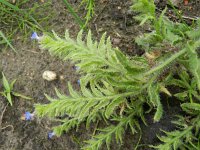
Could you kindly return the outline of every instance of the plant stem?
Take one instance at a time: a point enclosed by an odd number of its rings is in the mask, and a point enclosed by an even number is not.
[[[161,64],[150,70],[144,74],[146,76],[151,74],[155,72],[160,70],[169,64],[183,54],[188,50],[185,48],[183,49],[177,53],[171,56],[171,57]]]
[[[88,97],[84,97],[71,99],[71,101],[72,101],[76,102],[77,100],[80,101],[98,101],[104,99],[104,100],[108,100],[113,99],[117,97],[128,97],[128,96],[140,94],[141,93],[137,91],[133,91],[133,92],[120,93],[120,94],[113,95],[101,97],[90,97],[92,98]]]
[[[5,36],[1,30],[0,31],[0,37],[4,38],[3,39],[10,47],[16,54],[17,52],[16,50],[9,41]]]

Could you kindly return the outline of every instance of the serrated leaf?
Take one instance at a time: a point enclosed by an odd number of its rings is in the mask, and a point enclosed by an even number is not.
[[[106,141],[105,139],[106,143],[107,149],[110,150],[111,137],[109,136],[107,136]]]
[[[95,96],[103,96],[103,95],[97,88],[96,86],[95,88],[95,83],[93,79],[91,82],[90,80],[90,86],[92,91]]]
[[[91,31],[90,29],[87,36],[87,46],[89,49],[93,49],[93,44]]]
[[[79,94],[73,89],[71,84],[70,83],[69,81],[68,84],[68,89],[71,97],[76,98],[80,97],[79,96]]]
[[[53,98],[46,94],[44,94],[47,99],[52,102],[56,100],[56,99]]]
[[[83,108],[82,106],[82,110],[81,110],[79,115],[79,119],[82,119],[86,117],[86,115],[87,117],[91,109],[92,108],[98,103],[94,101],[91,101],[89,102],[85,105],[84,106]]]
[[[84,43],[82,39],[83,37],[82,32],[83,34],[83,30],[80,30],[80,31],[77,36],[77,43],[81,46],[85,45],[84,44]],[[68,36],[69,38],[69,35]]]
[[[61,40],[61,38],[56,34],[54,30],[52,30],[52,32],[54,36],[57,40]],[[68,32],[69,31],[66,31],[66,36]]]
[[[98,50],[105,50],[106,48],[105,42],[106,40],[106,33],[104,33],[101,38],[98,46]],[[104,51],[104,53],[105,53],[105,52]]]
[[[181,106],[183,109],[184,110],[188,112],[195,111],[196,111],[200,112],[200,104],[196,103],[183,103],[185,104],[181,104]]]
[[[141,19],[141,17],[137,18],[139,17],[135,17],[135,19],[136,19],[141,20],[141,21],[139,25],[141,26],[145,24],[143,23],[145,23],[149,20],[151,20],[156,19],[152,16],[150,16],[144,15],[142,21]]]
[[[110,117],[117,106],[118,106],[125,100],[121,98],[117,98],[117,99],[112,100],[108,106],[106,108],[105,115],[107,119],[110,118]]]
[[[188,91],[184,91],[184,92],[174,94],[174,96],[178,98],[179,100],[184,101],[188,96]]]
[[[86,87],[85,83],[81,82],[82,84],[81,85],[81,89],[83,96],[84,96],[89,98],[94,97],[90,90]]]
[[[163,114],[163,109],[162,104],[158,104],[156,110],[156,112],[154,116],[154,122],[156,122],[160,121],[161,118]]]
[[[65,99],[67,97],[65,95],[61,94],[57,88],[55,88],[56,94],[57,95],[59,99]]]

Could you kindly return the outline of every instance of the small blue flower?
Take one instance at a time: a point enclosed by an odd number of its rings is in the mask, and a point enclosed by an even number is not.
[[[55,134],[54,132],[49,132],[48,135],[48,139],[53,139],[51,138],[56,135]]]
[[[28,121],[33,120],[34,114],[35,113],[26,112],[22,115],[21,119],[24,120]]]
[[[80,85],[80,79],[78,79],[77,82],[78,85]]]
[[[34,39],[39,40],[40,38],[37,34],[36,32],[33,32],[31,36],[31,39]]]

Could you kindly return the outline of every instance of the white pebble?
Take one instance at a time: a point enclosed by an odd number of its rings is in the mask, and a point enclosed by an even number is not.
[[[44,73],[42,75],[43,79],[48,80],[46,81],[51,81],[55,80],[57,76],[55,72],[51,71],[44,71]]]

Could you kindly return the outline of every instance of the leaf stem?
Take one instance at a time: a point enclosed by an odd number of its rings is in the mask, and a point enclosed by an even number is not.
[[[179,57],[184,54],[187,50],[185,47],[184,49],[183,49],[175,54],[171,56],[171,57],[161,64],[150,70],[144,74],[146,76],[151,74],[160,70],[166,66]]]

